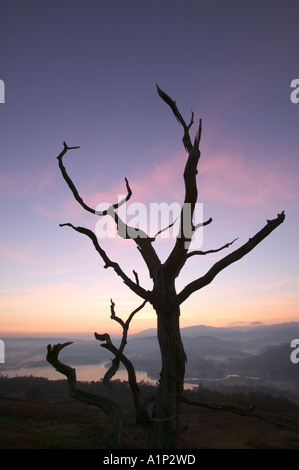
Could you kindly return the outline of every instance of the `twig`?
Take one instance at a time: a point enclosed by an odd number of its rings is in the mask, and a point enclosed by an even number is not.
[[[217,249],[213,249],[205,251],[196,250],[196,251],[189,252],[186,256],[188,258],[189,258],[195,255],[205,255],[218,252],[226,248],[227,248],[235,242],[238,238],[237,238],[232,241],[233,242],[228,243]]]

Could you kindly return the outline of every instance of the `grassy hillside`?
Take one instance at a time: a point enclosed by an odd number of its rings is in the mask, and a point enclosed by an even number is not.
[[[32,377],[8,379],[1,377],[0,382],[0,449],[104,449],[108,422],[106,416],[99,410],[76,401],[68,396],[66,382],[62,380],[54,381]],[[253,417],[242,416],[226,411],[216,411],[194,406],[183,405],[182,420],[183,429],[181,439],[181,449],[295,449],[299,447],[299,410],[295,405],[284,398],[275,398],[270,395],[237,393],[224,395],[218,392],[202,389],[192,392],[187,392],[189,399],[213,402],[232,403],[243,406],[255,405],[259,414],[265,419],[278,424],[272,424]],[[113,397],[121,405],[124,412],[124,427],[122,439],[123,449],[138,449],[146,447],[146,440],[142,430],[135,426],[134,408],[127,384],[115,380],[113,384]],[[93,393],[101,392],[101,383],[80,384]],[[153,393],[153,387],[141,383],[142,396]]]

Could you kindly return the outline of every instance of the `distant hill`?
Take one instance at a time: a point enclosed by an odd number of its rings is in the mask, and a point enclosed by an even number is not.
[[[229,337],[239,333],[239,331],[231,328],[219,327],[215,327],[203,325],[195,325],[190,327],[181,328],[181,336],[184,337],[207,336],[220,337]],[[139,337],[156,336],[157,332],[156,328],[152,328],[150,329],[144,330],[134,335],[131,335],[131,337]]]
[[[195,356],[203,356],[228,358],[226,357],[238,355],[242,357],[263,352],[272,346],[289,345],[292,340],[299,337],[299,322],[292,322],[278,324],[239,328],[214,327],[205,325],[197,325],[180,329],[186,351],[190,357]],[[34,362],[38,357],[43,361],[45,357],[47,344],[53,344],[68,341],[73,341],[73,345],[62,351],[61,356],[72,359],[76,358],[81,363],[91,364],[99,360],[99,354],[104,358],[108,356],[103,349],[100,342],[93,339],[91,334],[91,340],[86,340],[67,337],[50,337],[46,338],[26,337],[4,337],[6,361],[10,360],[12,364]],[[129,335],[126,351],[129,355],[140,357],[155,358],[160,357],[155,328],[142,331],[137,334]],[[118,345],[118,339],[114,343]]]
[[[287,322],[283,323],[267,325],[261,324],[254,326],[240,327],[236,328],[222,327],[216,327],[204,325],[196,325],[189,327],[181,328],[181,338],[201,336],[208,336],[226,340],[233,340],[251,342],[258,342],[267,341],[267,345],[270,341],[274,344],[280,343],[286,341],[290,341],[295,338],[299,338],[299,322]],[[156,336],[156,328],[151,328],[130,336],[132,338],[139,338],[152,336]]]
[[[290,359],[291,350],[289,344],[285,344],[280,346],[271,347],[261,354],[251,356],[239,361],[240,370],[244,370],[249,371],[253,374],[258,375],[261,377],[276,380],[285,380],[291,382],[299,388],[299,364],[293,364]]]
[[[200,383],[204,381],[209,381],[209,387],[214,387],[246,384],[251,387],[271,386],[280,390],[297,394],[299,399],[299,364],[293,364],[290,359],[291,350],[290,344],[293,339],[299,338],[299,322],[287,322],[273,325],[258,325],[244,328],[227,328],[198,325],[181,329],[184,346],[187,355],[186,372],[186,380],[192,378],[192,383]],[[42,367],[46,372],[50,367],[46,360],[46,348],[49,343],[54,344],[73,340],[73,344],[62,351],[60,357],[63,362],[75,366],[96,366],[111,363],[112,354],[102,347],[100,342],[93,339],[92,334],[90,340],[71,338],[63,338],[10,337],[4,338],[6,363],[0,365],[0,373],[5,374],[6,369],[18,372],[19,368],[31,368],[33,376],[38,367]],[[148,329],[136,334],[129,335],[125,353],[133,363],[137,371],[146,373],[154,380],[158,380],[161,364],[160,353],[155,329]],[[115,339],[115,345],[119,345],[119,339]]]

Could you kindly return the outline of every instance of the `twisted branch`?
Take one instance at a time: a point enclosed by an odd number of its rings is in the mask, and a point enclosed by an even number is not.
[[[121,410],[118,405],[109,398],[103,395],[96,395],[77,389],[76,373],[75,369],[61,362],[58,357],[61,350],[73,342],[67,342],[62,344],[61,343],[51,346],[50,343],[47,347],[48,352],[46,359],[56,370],[67,377],[69,388],[69,393],[71,397],[80,401],[99,408],[108,416],[110,423],[106,442],[107,448],[114,449],[120,448],[120,438],[123,420]]]
[[[64,148],[57,158],[59,163],[59,167],[64,178],[78,203],[87,211],[100,216],[107,215],[111,209],[116,209],[121,206],[131,198],[132,192],[128,182],[127,178],[125,178],[126,187],[127,191],[127,196],[121,201],[117,203],[111,205],[107,210],[103,211],[98,211],[92,208],[87,205],[79,194],[77,189],[74,184],[72,180],[69,176],[64,166],[62,161],[63,157],[67,152],[68,150],[81,148],[79,146],[73,147],[68,147],[64,141],[63,143]]]
[[[113,344],[108,334],[103,334],[103,335],[95,333],[95,339],[102,341],[106,341],[106,343],[100,345],[113,353],[118,360],[123,363],[128,373],[128,380],[129,384],[133,397],[136,413],[136,422],[146,428],[148,426],[149,418],[147,413],[145,409],[141,404],[139,399],[140,391],[137,382],[135,370],[133,365],[131,361],[122,353]]]
[[[62,175],[72,192],[78,203],[87,211],[93,214],[101,216],[110,215],[116,223],[117,230],[120,237],[126,239],[131,239],[135,241],[142,256],[149,270],[151,277],[153,277],[154,273],[160,268],[161,263],[155,251],[152,246],[152,242],[156,240],[148,236],[143,230],[132,227],[123,222],[119,216],[114,210],[117,209],[131,198],[132,192],[126,177],[125,179],[127,191],[127,196],[119,202],[111,205],[109,208],[103,211],[98,211],[92,208],[85,203],[67,172],[62,159],[69,149],[76,149],[81,147],[68,147],[64,141],[64,149],[57,157]],[[59,226],[68,225],[72,226],[70,224],[62,224]]]
[[[140,311],[145,305],[147,301],[145,301],[133,311],[125,322],[120,318],[116,316],[115,309],[115,303],[111,300],[111,318],[119,323],[123,329],[122,341],[118,349],[112,343],[109,333],[102,334],[94,333],[95,338],[100,341],[106,341],[101,346],[113,353],[115,357],[112,361],[112,365],[105,374],[103,381],[107,394],[110,395],[110,381],[119,368],[120,361],[122,362],[128,373],[128,381],[132,392],[137,418],[136,417],[137,424],[141,424],[145,428],[148,424],[148,414],[146,408],[146,402],[142,405],[139,398],[140,392],[137,382],[135,370],[132,363],[123,353],[125,346],[127,343],[127,336],[130,323],[136,313]]]
[[[111,314],[110,318],[118,322],[122,326],[123,330],[122,338],[121,343],[118,350],[122,354],[127,343],[127,337],[130,323],[136,313],[140,311],[144,307],[148,300],[146,300],[130,314],[128,318],[125,323],[121,318],[116,316],[115,311],[115,304],[111,298],[111,307],[110,305]],[[119,368],[120,362],[120,358],[116,356],[112,361],[112,365],[111,366],[106,373],[103,379],[103,384],[104,384],[107,395],[110,396],[110,381],[114,375],[115,375]],[[108,344],[112,344],[109,334],[99,335],[95,332],[95,337],[101,341],[105,340]]]

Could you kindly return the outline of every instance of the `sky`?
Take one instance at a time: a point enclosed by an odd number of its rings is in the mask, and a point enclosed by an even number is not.
[[[189,133],[194,133],[199,117],[202,121],[201,157],[198,168],[198,197],[204,220],[214,218],[202,233],[202,250],[215,249],[239,237],[231,247],[222,252],[189,258],[177,282],[178,292],[190,281],[202,275],[219,259],[244,243],[280,212],[286,211],[285,222],[243,259],[221,272],[209,286],[193,294],[181,307],[181,325],[243,326],[262,322],[268,324],[299,320],[298,294],[299,120],[299,103],[291,101],[291,82],[299,77],[298,59],[299,41],[298,23],[299,5],[298,0],[83,0],[2,0],[0,4],[0,78],[5,86],[5,102],[0,103],[0,204],[2,216],[0,230],[0,335],[120,332],[120,325],[110,319],[110,297],[115,303],[116,313],[124,319],[143,301],[127,289],[112,269],[103,269],[103,263],[87,237],[59,224],[68,223],[97,230],[100,218],[88,213],[75,201],[60,172],[56,158],[63,148],[63,142],[81,148],[67,153],[64,163],[80,194],[90,206],[116,202],[120,195],[126,194],[125,177],[129,180],[133,194],[126,208],[127,220],[131,222],[134,207],[150,207],[154,203],[181,203],[184,193],[182,176],[186,155],[182,142],[182,130],[169,108],[157,94],[156,83],[173,99],[187,123],[194,111],[195,123]],[[142,287],[151,288],[146,269],[133,241],[100,237],[101,245],[113,261],[117,261],[132,279],[136,270]],[[131,333],[156,327],[156,316],[149,304],[135,316],[130,328]],[[163,261],[172,248],[174,237],[156,239],[155,246]]]

